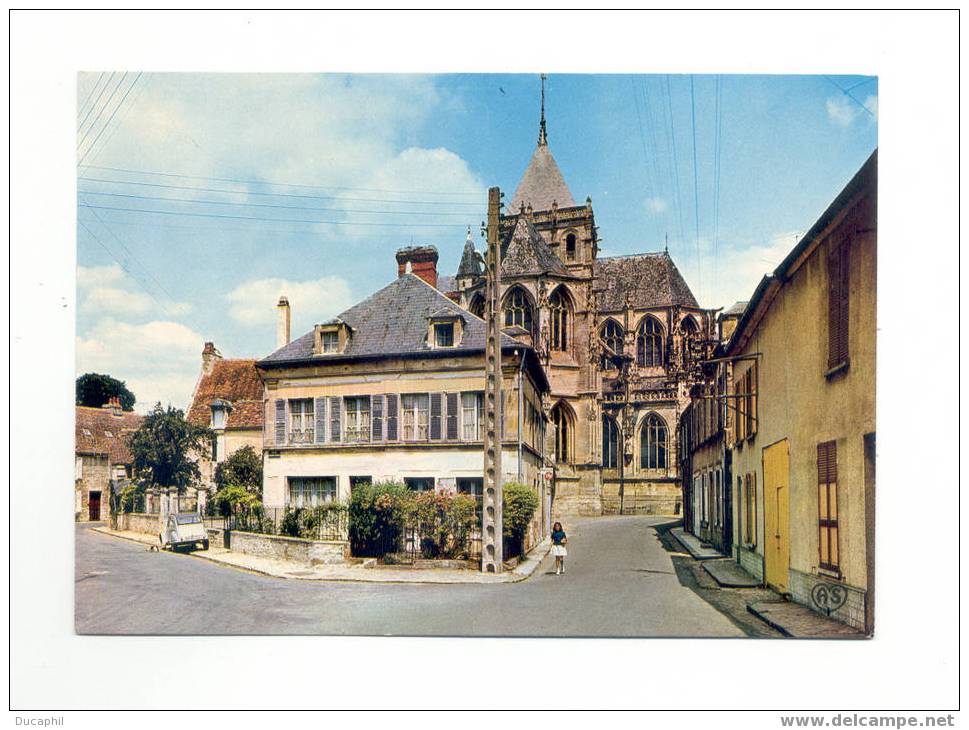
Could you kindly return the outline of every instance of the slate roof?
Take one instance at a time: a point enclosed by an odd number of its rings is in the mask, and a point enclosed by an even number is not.
[[[514,276],[553,273],[568,276],[570,272],[543,239],[527,216],[519,214],[514,227],[505,236],[503,247],[507,246],[502,258],[501,269],[503,276]]]
[[[546,144],[539,143],[515,192],[511,203],[510,214],[517,214],[523,204],[537,211],[551,210],[554,201],[559,208],[573,207],[576,205],[558,166]]]
[[[131,433],[138,429],[145,418],[132,412],[123,412],[115,416],[110,409],[76,406],[75,421],[75,454],[87,454],[108,455],[111,464],[130,464],[132,459],[127,442]]]
[[[743,314],[747,307],[748,301],[737,301],[732,305],[721,313],[721,317],[739,316]]]
[[[460,263],[457,272],[457,277],[465,277],[469,276],[474,277],[480,276],[483,272],[483,268],[475,248],[469,231],[468,239],[466,241]]]
[[[457,286],[456,277],[442,275],[437,276],[437,289],[442,292],[445,293],[457,291]]]
[[[316,363],[333,360],[365,359],[422,354],[431,356],[483,352],[485,344],[485,323],[412,273],[405,273],[387,286],[338,316],[351,327],[352,333],[344,353],[337,355],[313,355],[314,333],[310,331],[259,362],[259,366],[309,361]],[[430,348],[427,343],[428,317],[445,312],[464,318],[462,343],[458,346],[444,349]],[[502,339],[503,347],[521,347],[506,335]]]
[[[676,305],[699,308],[697,301],[669,255],[664,252],[600,258],[595,261],[593,273],[601,311],[617,311],[625,308],[627,295],[634,307],[656,307]]]
[[[203,373],[197,385],[187,417],[189,421],[197,425],[208,427],[211,422],[211,403],[217,399],[228,401],[232,406],[226,424],[226,429],[261,429],[264,421],[263,394],[263,384],[255,365],[256,359],[216,359],[211,372],[207,374]]]

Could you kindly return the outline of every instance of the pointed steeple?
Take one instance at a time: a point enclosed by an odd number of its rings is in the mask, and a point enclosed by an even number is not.
[[[547,135],[545,115],[545,84],[546,76],[543,72],[540,76],[541,82],[541,103],[540,126],[538,142],[538,146],[547,146]]]
[[[478,277],[483,273],[481,263],[477,252],[475,248],[470,226],[468,228],[467,237],[462,256],[457,273],[457,278],[471,277],[474,278]]]

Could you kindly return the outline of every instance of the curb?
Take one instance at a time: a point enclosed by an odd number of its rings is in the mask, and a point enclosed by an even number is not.
[[[795,638],[791,632],[782,625],[766,616],[754,608],[752,604],[747,604],[746,607],[748,612],[757,618],[787,637]]]

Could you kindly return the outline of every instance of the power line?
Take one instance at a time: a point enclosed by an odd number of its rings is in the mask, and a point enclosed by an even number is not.
[[[109,106],[123,83],[127,73],[125,71],[119,79],[117,84],[104,104],[98,111],[87,130],[78,144],[77,153],[80,154],[85,142],[90,134],[98,125],[98,123],[106,110]]]
[[[240,216],[224,214],[154,210],[135,208],[102,206],[80,203],[79,207],[100,210],[107,210],[134,213],[225,219],[289,223],[301,223],[346,226],[372,226],[410,228],[458,228],[462,229],[467,226],[463,223],[444,224],[416,223],[361,222],[308,219],[269,218],[253,216]]]
[[[222,188],[216,188],[133,181],[126,181],[78,176],[79,181],[169,189],[254,196],[275,197],[316,200],[335,200],[361,202],[438,205],[445,204],[452,207],[458,206],[480,210],[481,205],[470,203],[452,203],[444,201],[398,200],[338,196],[334,195],[325,196],[289,193],[277,193],[258,191],[231,190]]]
[[[103,192],[84,190],[78,192],[87,195],[93,195],[119,198],[197,204],[278,209],[307,210],[331,212],[396,215],[454,216],[468,219],[468,214],[457,212],[368,210],[355,208],[335,208],[312,206],[284,205],[265,203],[251,203],[232,201],[224,201],[204,200],[182,197],[169,197]]]
[[[691,109],[693,153],[694,198],[697,266],[698,285],[697,286],[698,292],[702,297],[702,286],[701,263],[699,233],[699,211],[698,188],[697,152],[696,143],[696,121],[695,104],[694,75],[690,74]]]
[[[137,76],[128,88],[119,102],[115,107],[114,110],[95,138],[93,143],[90,145],[78,164],[82,163],[96,146],[101,136],[104,132],[111,124],[118,111],[123,105],[128,96],[141,77],[143,72],[139,72]]]
[[[137,103],[150,83],[152,77],[146,73],[137,91],[125,108],[117,123],[113,125],[109,133],[102,142],[100,148],[95,149],[92,145],[93,155],[93,159],[97,157],[110,143],[116,133],[121,126],[121,123],[125,120]]]
[[[675,195],[680,237],[680,241],[685,243],[685,227],[683,222],[682,207],[682,197],[680,193],[679,167],[678,162],[677,148],[675,142],[675,129],[672,105],[672,97],[670,76],[666,74],[667,107],[669,114],[669,121],[670,141],[672,149],[672,167],[670,171],[671,181]]]
[[[77,115],[79,119],[80,117],[91,98],[99,86],[101,81],[104,76],[104,72],[101,71],[94,84],[82,103],[78,107]],[[80,130],[80,125],[78,128],[78,133]]]
[[[87,169],[91,169],[142,175],[149,175],[221,182],[230,182],[242,184],[271,186],[321,190],[343,190],[361,192],[401,193],[430,194],[445,196],[480,197],[481,193],[470,191],[445,191],[360,188],[344,186],[322,186],[222,177],[212,177],[163,172],[134,170],[114,167],[91,165],[81,165]]]
[[[875,114],[863,103],[853,95],[850,92],[851,89],[845,89],[842,87],[829,76],[823,77],[827,80],[846,96],[853,101],[873,118],[875,118]],[[856,85],[850,88],[855,88],[858,86]]]
[[[78,128],[78,135],[80,133],[92,111],[97,105],[104,92],[110,84],[115,72],[111,72],[97,97],[89,108],[84,118]]]

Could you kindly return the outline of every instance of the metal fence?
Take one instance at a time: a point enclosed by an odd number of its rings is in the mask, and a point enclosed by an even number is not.
[[[423,523],[413,520],[405,520],[396,534],[392,532],[384,537],[378,551],[384,562],[398,564],[412,564],[419,559],[429,559],[476,560],[480,559],[482,546],[481,529],[482,505],[482,495],[473,495],[475,499],[474,521],[469,528],[445,528],[438,522]]]
[[[273,507],[237,508],[227,515],[205,516],[204,521],[207,527],[235,530],[324,541],[347,540],[348,520],[346,508],[341,505],[324,505],[317,507]]]

